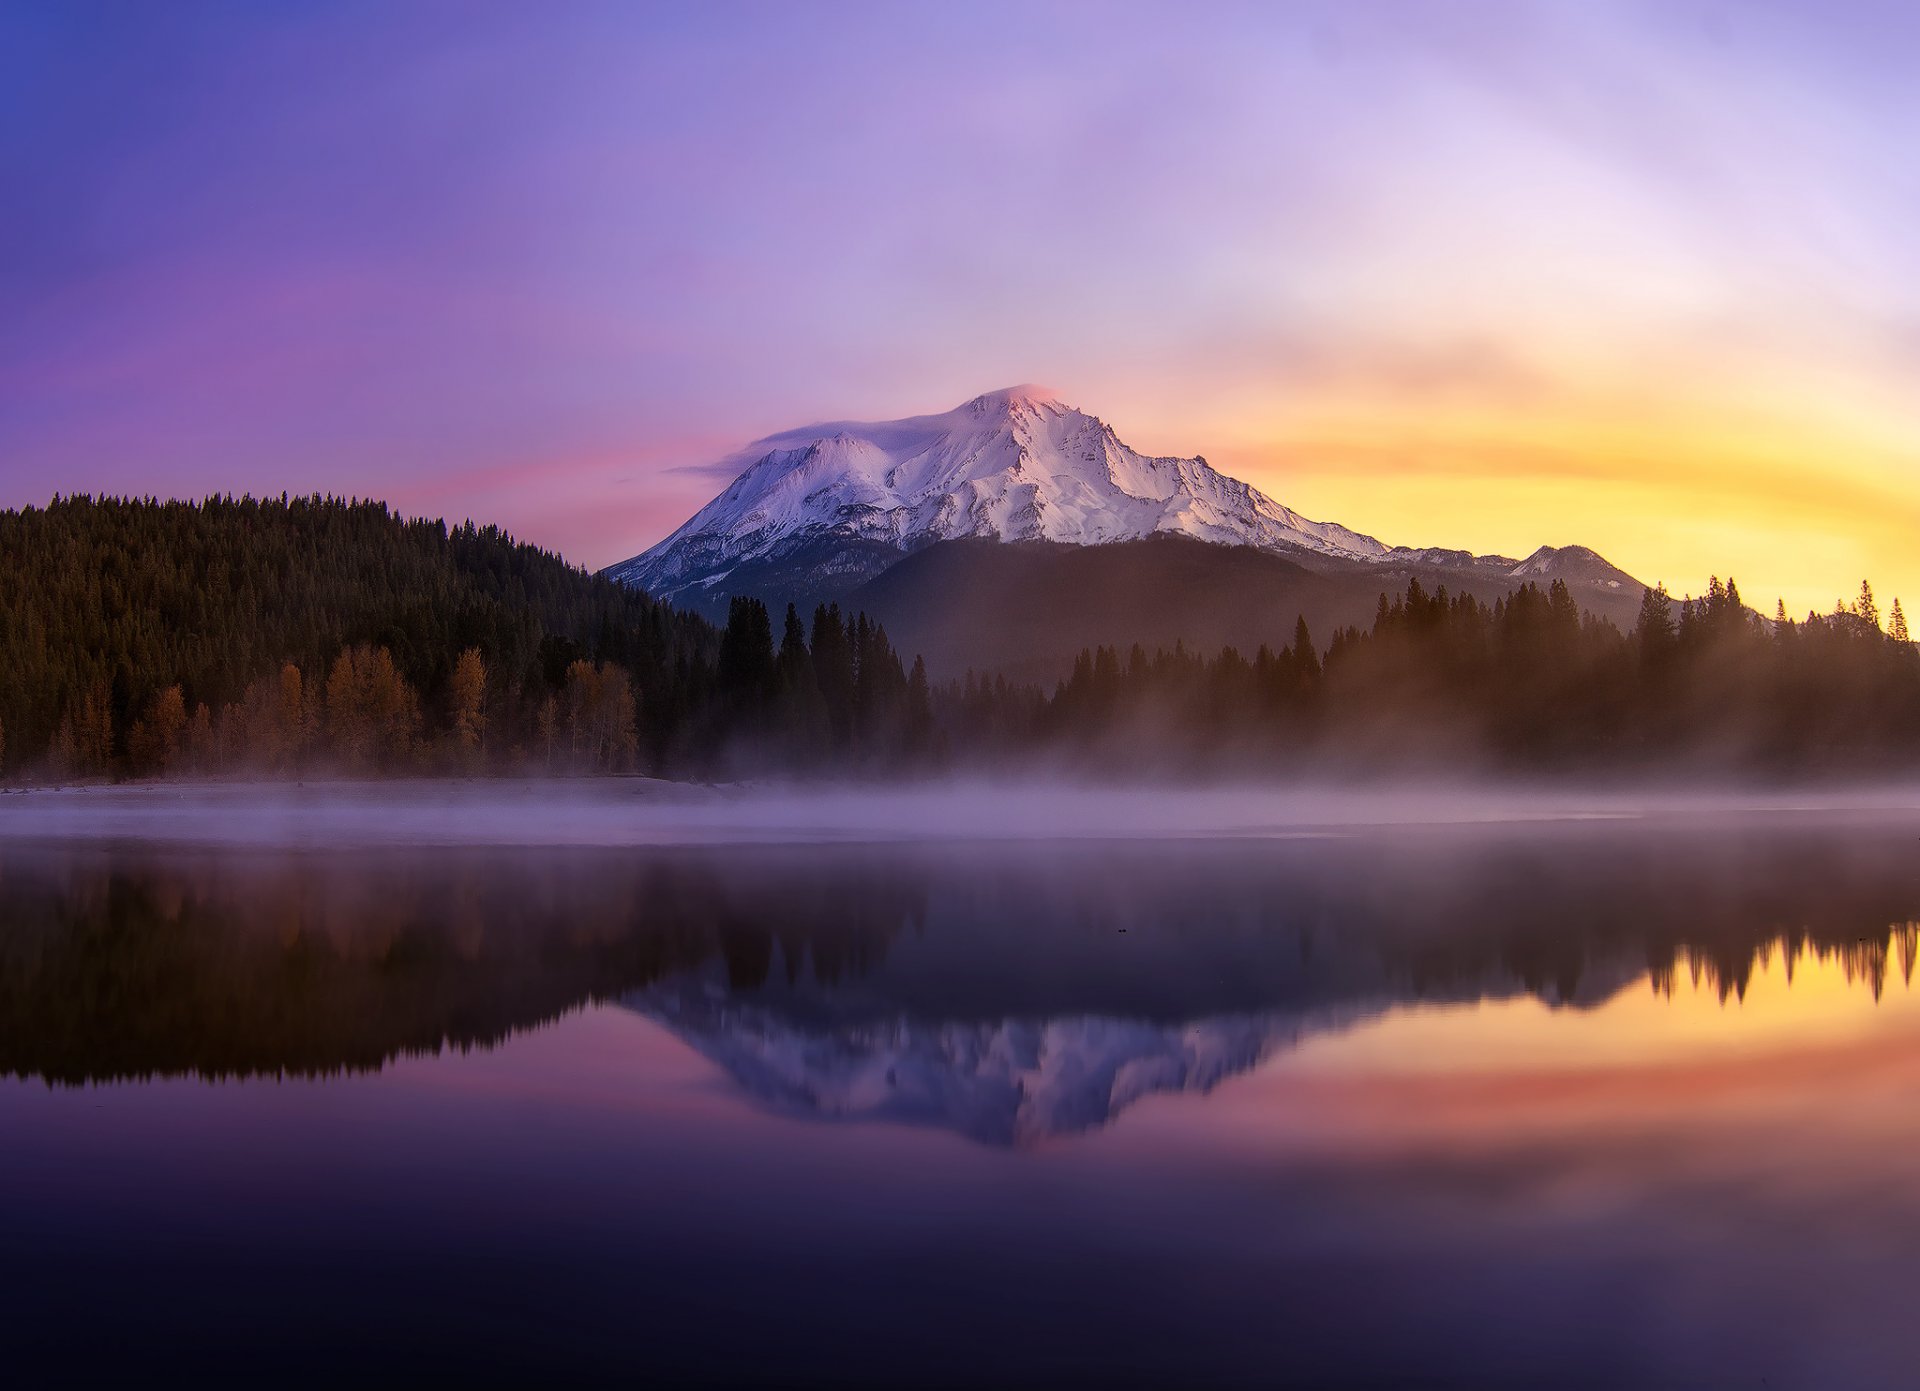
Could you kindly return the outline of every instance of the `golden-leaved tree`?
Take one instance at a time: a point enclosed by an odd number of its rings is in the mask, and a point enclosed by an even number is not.
[[[581,660],[573,662],[567,671],[566,706],[574,766],[617,772],[629,767],[637,749],[636,704],[627,672],[612,664],[596,664]]]
[[[168,686],[155,695],[145,715],[135,721],[128,734],[128,758],[135,771],[148,774],[165,774],[175,766],[180,756],[182,739],[188,724],[188,715],[182,689],[177,683]]]
[[[347,767],[360,770],[389,768],[411,760],[419,724],[419,702],[412,688],[398,672],[387,648],[362,645],[344,650],[333,664],[326,685],[326,721],[332,752]]]
[[[454,666],[449,683],[450,730],[456,757],[462,766],[470,770],[478,766],[482,756],[487,723],[486,700],[488,674],[484,659],[478,649],[468,648],[461,653]]]

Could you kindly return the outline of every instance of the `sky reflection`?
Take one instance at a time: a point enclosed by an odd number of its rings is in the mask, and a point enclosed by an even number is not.
[[[1584,1386],[1898,1384],[1904,1292],[1920,1274],[1920,1205],[1911,1197],[1920,1024],[1910,973],[1920,878],[1905,828],[1827,837],[1744,826],[1689,838],[1598,825],[1545,837],[1491,827],[1451,836],[1009,853],[1006,847],[299,853],[16,847],[0,857],[11,917],[0,937],[0,1192],[0,1286],[14,1315],[16,1366],[240,1381],[270,1349],[310,1345],[288,1377],[323,1384],[373,1356],[400,1374],[489,1377],[647,1374],[677,1384],[1059,1381],[1070,1384]],[[1252,1030],[1258,1048],[1208,1054],[1206,1041]]]

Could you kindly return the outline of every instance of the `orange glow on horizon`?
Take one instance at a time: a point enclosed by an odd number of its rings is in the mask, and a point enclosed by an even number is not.
[[[1462,399],[1339,388],[1296,395],[1229,389],[1210,402],[1209,421],[1147,419],[1131,434],[1123,417],[1118,433],[1152,453],[1203,451],[1212,463],[1315,519],[1337,521],[1392,544],[1453,547],[1523,557],[1540,545],[1586,544],[1646,583],[1664,583],[1676,594],[1704,592],[1709,573],[1736,577],[1750,604],[1770,614],[1778,597],[1794,618],[1829,610],[1867,578],[1883,598],[1920,595],[1920,441],[1900,419],[1832,405],[1823,413],[1784,397],[1781,403],[1644,391],[1581,397],[1545,392],[1500,399],[1471,391]]]

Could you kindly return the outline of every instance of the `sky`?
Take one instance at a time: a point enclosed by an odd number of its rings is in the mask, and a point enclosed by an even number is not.
[[[645,549],[719,488],[706,464],[756,437],[816,420],[888,418],[948,409],[985,390],[1037,380],[1151,453],[1200,454],[1300,511],[1400,543],[1524,555],[1540,544],[1587,543],[1642,579],[1697,593],[1710,573],[1734,574],[1751,603],[1824,610],[1870,577],[1881,595],[1920,595],[1920,158],[1920,7],[1863,3],[1660,3],[918,4],[226,4],[0,0],[0,507],[42,503],[55,493],[333,492],[385,498],[406,512],[490,521],[595,568]]]

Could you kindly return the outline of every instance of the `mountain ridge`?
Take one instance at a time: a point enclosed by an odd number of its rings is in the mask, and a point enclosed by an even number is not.
[[[610,576],[673,602],[714,611],[721,599],[802,551],[812,551],[815,577],[859,583],[903,556],[940,541],[984,539],[1102,546],[1170,534],[1222,545],[1249,545],[1277,553],[1392,564],[1439,564],[1489,571],[1529,566],[1544,575],[1566,548],[1599,561],[1587,548],[1542,547],[1525,561],[1448,549],[1392,546],[1340,524],[1309,519],[1253,486],[1214,469],[1203,456],[1148,456],[1126,445],[1107,422],[1067,404],[1046,388],[1026,385],[981,394],[947,412],[879,422],[830,421],[765,436],[722,461],[739,469],[726,488],[659,544],[607,570]]]
[[[1141,541],[1091,547],[962,539],[920,548],[840,597],[840,603],[878,619],[904,648],[921,655],[935,678],[956,678],[971,670],[1044,683],[1064,676],[1082,648],[1113,647],[1217,652],[1230,646],[1249,656],[1264,644],[1277,651],[1294,639],[1296,621],[1304,620],[1321,647],[1342,628],[1371,626],[1382,594],[1404,592],[1410,581],[1492,603],[1537,578],[1513,578],[1510,566],[1449,566],[1398,556],[1374,564],[1205,542],[1163,534]],[[1579,606],[1625,630],[1633,621],[1643,592],[1636,584],[1595,582],[1572,572],[1565,582]]]
[[[981,394],[947,412],[879,422],[831,421],[768,435],[728,456],[732,482],[666,539],[604,573],[719,622],[736,595],[806,612],[834,601],[870,614],[942,677],[974,668],[1047,679],[1061,674],[1081,645],[1276,648],[1289,640],[1299,617],[1324,639],[1339,628],[1369,621],[1381,593],[1415,580],[1493,602],[1524,584],[1565,581],[1582,608],[1626,627],[1645,587],[1586,546],[1541,546],[1523,559],[1441,547],[1391,546],[1342,524],[1312,520],[1196,456],[1155,456],[1133,450],[1104,420],[1069,405],[1045,387],[1024,385]]]

